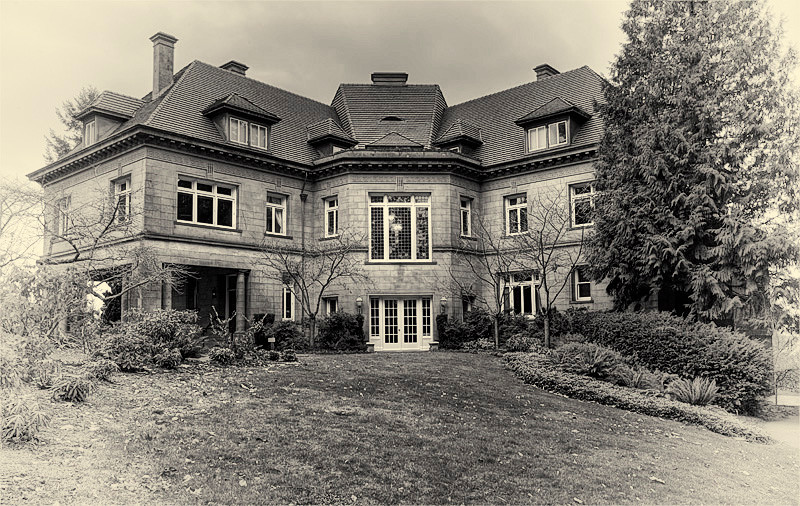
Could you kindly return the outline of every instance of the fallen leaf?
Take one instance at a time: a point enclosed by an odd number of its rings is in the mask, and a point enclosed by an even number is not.
[[[649,478],[650,480],[658,483],[665,484],[665,481],[662,480],[654,476],[650,476]]]
[[[247,482],[243,479],[242,478],[239,482],[239,484],[241,487],[245,487],[247,486]]]
[[[573,501],[579,504],[583,504],[583,501],[575,497],[573,497]]]

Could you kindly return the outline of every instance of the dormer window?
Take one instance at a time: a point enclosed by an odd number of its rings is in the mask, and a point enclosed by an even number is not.
[[[84,129],[84,137],[83,135],[84,145],[87,146],[93,144],[97,141],[97,135],[96,122],[97,121],[93,120],[85,124]]]
[[[251,124],[251,129],[250,142],[251,146],[256,147],[263,149],[267,149],[267,128],[261,125],[255,124]]]
[[[254,123],[250,123],[240,119],[231,117],[229,120],[229,137],[231,142],[255,147],[266,150],[268,146],[268,130],[265,126]]]
[[[244,121],[234,118],[230,118],[230,141],[241,144],[247,144],[247,129],[248,123]]]
[[[565,120],[528,129],[527,134],[528,151],[531,152],[568,144],[569,142],[569,131],[568,122]]]

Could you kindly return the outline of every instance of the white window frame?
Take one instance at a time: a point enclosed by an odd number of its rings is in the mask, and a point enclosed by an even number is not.
[[[325,237],[334,237],[339,235],[339,209],[338,196],[335,196],[324,199],[324,214],[325,218],[324,223]],[[333,224],[333,231],[331,232],[330,227],[331,221]]]
[[[326,297],[323,299],[325,304],[325,314],[329,315],[339,311],[338,297],[334,296]],[[335,306],[332,311],[331,304],[333,302]]]
[[[284,321],[295,321],[295,307],[294,293],[288,286],[284,285],[283,287],[282,294],[281,319]],[[286,306],[288,301],[288,307]]]
[[[570,140],[570,132],[569,121],[565,120],[555,122],[528,128],[526,132],[527,152],[533,152],[569,144]],[[562,124],[565,126],[565,139],[562,143],[558,141],[558,126]],[[539,137],[540,132],[544,133],[543,143],[539,143]]]
[[[580,201],[588,201],[592,209],[594,209],[595,184],[592,180],[591,182],[586,182],[571,184],[569,186],[570,210],[571,217],[570,218],[571,226],[574,228],[580,228],[594,226],[594,220],[580,224],[576,223],[576,203]],[[590,189],[589,193],[585,193],[577,194],[576,191],[579,188],[584,188],[588,186]]]
[[[569,122],[565,120],[552,123],[548,124],[548,141],[549,147],[555,147],[568,144],[569,142]],[[565,138],[563,142],[558,142],[558,126],[564,123]]]
[[[580,273],[586,268],[586,265],[576,266],[572,273],[573,283],[573,302],[593,302],[592,293],[592,280],[587,275],[587,280],[580,280]],[[579,289],[580,285],[589,285],[589,297],[581,297]]]
[[[527,129],[527,136],[528,152],[532,152],[540,150],[547,149],[547,125],[535,127]],[[540,146],[538,140],[539,131],[544,131],[544,145]]]
[[[260,149],[267,150],[269,143],[269,132],[267,127],[254,123],[250,123],[250,145]],[[260,133],[262,130],[264,135],[263,137],[264,141],[262,146],[259,141],[260,137]]]
[[[248,122],[234,117],[229,117],[229,128],[228,132],[230,141],[236,143],[246,145],[248,144],[249,130],[249,126]],[[234,139],[234,125],[236,125],[236,135]],[[244,131],[244,139],[241,138],[242,131]]]
[[[237,214],[238,194],[237,187],[230,184],[218,183],[197,179],[190,177],[179,177],[178,182],[182,181],[191,182],[191,188],[183,187],[178,184],[176,192],[176,221],[180,223],[185,223],[209,227],[228,229],[235,229],[237,225]],[[177,213],[177,193],[192,194],[192,220],[187,220],[178,218]],[[212,214],[212,223],[198,222],[198,196],[209,197],[213,199]],[[218,224],[218,205],[220,201],[231,202],[231,226]],[[198,190],[197,186],[199,184],[213,186],[211,191]],[[230,195],[219,193],[219,189],[230,190]]]
[[[463,237],[472,237],[472,232],[471,224],[472,218],[472,199],[467,197],[460,197],[460,235]],[[465,223],[466,225],[466,232],[465,229]]]
[[[369,262],[432,262],[431,211],[431,195],[427,193],[382,193],[382,194],[369,194],[368,216],[369,230]],[[391,253],[390,240],[391,236],[390,229],[389,208],[409,206],[411,218],[411,259],[390,259]],[[383,247],[383,258],[373,258],[372,223],[372,209],[382,209]],[[428,239],[427,258],[418,258],[417,209],[427,208],[427,235]],[[409,202],[389,202],[390,197],[409,197]],[[382,201],[376,201],[379,197]]]
[[[527,233],[528,231],[528,205],[527,194],[523,193],[504,197],[505,217],[505,223],[506,235],[512,236]],[[517,230],[511,230],[511,215],[516,213],[517,219]],[[523,230],[523,224],[521,218],[522,214],[521,210],[525,210],[525,225]]]
[[[69,220],[71,203],[71,197],[65,197],[58,200],[56,207],[56,235],[61,236],[66,236],[70,228],[70,218]]]
[[[266,222],[265,233],[267,234],[285,236],[287,235],[286,224],[287,226],[287,204],[288,198],[286,195],[270,192],[268,192],[265,207],[265,224]],[[276,233],[276,224],[280,226],[281,231]],[[280,199],[280,203],[276,202],[271,202],[270,199]],[[280,219],[276,218],[280,209]]]
[[[114,181],[114,205],[116,213],[116,222],[123,223],[129,221],[131,212],[131,179],[130,176]],[[124,204],[120,205],[121,200]],[[124,211],[119,211],[124,208]]]
[[[504,274],[503,294],[503,310],[516,314],[532,318],[537,314],[539,309],[536,294],[537,288],[541,282],[537,271],[531,271],[530,273],[517,271]],[[525,304],[525,287],[530,287],[530,296],[532,300],[530,301],[531,313],[524,312]],[[513,289],[517,287],[521,288],[519,291],[521,298],[520,303],[521,313],[516,313],[514,310],[516,297]],[[506,297],[508,300],[508,307],[506,307]]]
[[[84,127],[84,145],[87,146],[94,144],[97,140],[97,133],[96,120],[93,120],[86,123]]]

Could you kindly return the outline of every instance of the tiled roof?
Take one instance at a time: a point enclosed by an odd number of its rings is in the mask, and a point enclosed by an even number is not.
[[[233,110],[251,114],[257,117],[268,119],[272,121],[278,121],[280,118],[268,111],[267,111],[235,93],[232,93],[225,97],[217,100],[207,107],[203,112],[208,115],[216,111],[227,107]]]
[[[438,129],[441,116],[446,106],[444,98],[438,85],[387,85],[365,84],[341,84],[337,91],[332,104],[336,110],[347,133],[362,145],[370,144],[391,132],[395,132],[425,147],[429,147]]]
[[[112,113],[110,114],[129,118],[133,116],[136,111],[144,105],[143,101],[132,97],[108,91],[103,91],[95,100],[75,116],[78,119],[93,111]]]
[[[390,132],[384,136],[369,143],[368,146],[375,147],[422,147],[422,144],[408,138],[397,132]]]
[[[538,119],[550,117],[555,115],[572,111],[587,119],[588,119],[590,115],[575,105],[559,97],[557,97],[515,121],[518,124],[522,124],[533,121]]]
[[[355,144],[358,143],[343,131],[341,126],[332,118],[328,118],[314,124],[307,126],[308,141],[311,142],[329,136],[336,137]]]
[[[478,143],[482,142],[481,128],[459,119],[456,119],[434,142],[434,144],[441,144],[460,138],[466,138]]]
[[[481,128],[483,144],[474,151],[473,155],[482,160],[484,165],[492,165],[516,160],[526,156],[524,145],[524,130],[515,123],[517,119],[546,104],[555,98],[561,97],[594,116],[578,129],[572,140],[572,146],[576,147],[599,143],[602,133],[602,122],[598,114],[594,114],[594,101],[603,101],[603,79],[588,67],[584,66],[574,70],[566,72],[538,81],[526,84],[452,106],[446,109],[441,123],[448,127],[457,119],[462,119]]]

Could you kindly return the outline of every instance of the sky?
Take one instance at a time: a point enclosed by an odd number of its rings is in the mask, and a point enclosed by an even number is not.
[[[142,98],[152,88],[152,44],[148,38],[160,30],[179,38],[175,48],[175,71],[195,60],[219,65],[234,59],[249,66],[247,76],[329,104],[339,83],[367,83],[374,71],[407,71],[410,84],[439,83],[449,105],[535,80],[533,67],[546,62],[562,72],[587,65],[604,76],[625,39],[619,25],[629,2],[614,0],[572,1],[463,2],[293,1],[75,1],[0,0],[0,178],[20,178],[44,165],[45,138],[50,128],[60,128],[54,110],[64,101],[72,98],[86,85]],[[800,1],[772,0],[773,10],[785,20],[787,38],[794,47],[800,47]]]

